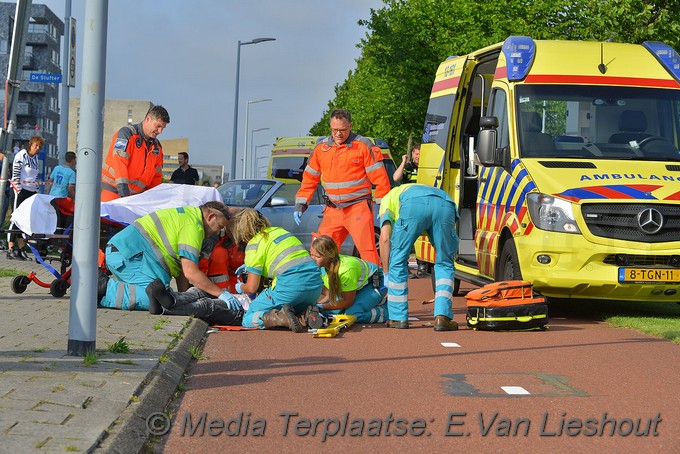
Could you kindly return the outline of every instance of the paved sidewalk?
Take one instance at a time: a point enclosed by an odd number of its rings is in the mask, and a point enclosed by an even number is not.
[[[98,362],[93,365],[85,365],[82,357],[66,356],[70,299],[70,290],[61,298],[52,297],[48,289],[31,282],[24,293],[16,294],[11,289],[12,277],[2,277],[0,284],[0,453],[57,452],[139,452],[147,436],[146,419],[155,412],[161,411],[172,397],[191,358],[190,349],[202,342],[207,326],[204,322],[186,317],[158,317],[139,311],[132,312],[98,309],[96,343]],[[51,283],[55,278],[39,263],[8,260],[3,250],[0,254],[0,269],[17,269],[25,274],[35,271],[41,281]],[[129,354],[109,353],[108,346],[123,338],[129,347]],[[53,264],[58,270],[59,262]]]

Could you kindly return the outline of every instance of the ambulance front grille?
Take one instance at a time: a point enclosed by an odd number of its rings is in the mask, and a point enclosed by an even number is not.
[[[680,241],[680,205],[648,204],[604,204],[584,204],[581,209],[585,223],[592,234],[600,237],[649,243]],[[655,233],[654,223],[661,225],[660,229]],[[653,222],[648,222],[650,215]],[[641,219],[644,226],[639,225]]]
[[[644,255],[625,254],[626,261],[624,266],[635,267],[670,267],[668,266],[676,267],[675,262],[678,256],[666,256]],[[605,257],[603,261],[605,264],[612,265],[622,265],[616,260],[616,255],[612,254]]]

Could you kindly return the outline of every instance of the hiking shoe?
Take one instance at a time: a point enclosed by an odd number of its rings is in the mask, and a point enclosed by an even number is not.
[[[435,316],[434,331],[453,331],[458,330],[458,324],[453,320],[443,315]]]
[[[388,328],[403,329],[407,329],[409,328],[409,324],[407,320],[400,321],[392,320],[388,320],[386,324]]]
[[[305,315],[306,323],[307,327],[311,329],[318,329],[323,328],[326,324],[326,318],[322,315],[318,306],[313,305],[307,307]]]

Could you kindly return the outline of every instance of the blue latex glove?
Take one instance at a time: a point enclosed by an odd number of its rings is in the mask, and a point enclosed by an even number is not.
[[[383,276],[383,286],[384,288],[388,288],[389,287],[389,283],[388,276],[389,275],[385,274]]]
[[[225,290],[217,297],[221,300],[226,303],[226,305],[230,310],[235,311],[243,308],[236,298],[232,294]]]
[[[244,293],[242,289],[243,283],[241,282],[237,282],[236,286],[235,284],[235,289],[237,293],[242,294]]]
[[[240,266],[235,270],[235,274],[238,278],[239,277],[246,271],[246,265],[244,264]]]
[[[294,214],[293,214],[296,225],[298,225],[298,227],[301,223],[301,219],[302,213],[301,211],[294,211]]]
[[[316,304],[316,305],[320,311],[323,311],[324,309],[323,304]]]

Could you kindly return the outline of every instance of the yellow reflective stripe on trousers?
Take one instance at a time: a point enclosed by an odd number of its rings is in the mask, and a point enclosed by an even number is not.
[[[450,279],[437,279],[435,282],[435,287],[441,285],[446,285],[451,287],[452,289],[454,286],[454,281]]]
[[[435,294],[435,299],[439,297],[444,297],[448,299],[452,299],[453,297],[453,293],[450,291],[442,290],[438,290]]]
[[[118,310],[122,309],[122,304],[124,296],[125,283],[119,281],[117,285],[116,292],[115,306]]]
[[[134,310],[136,307],[136,292],[137,286],[133,284],[128,284],[128,310]]]

